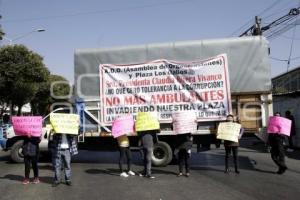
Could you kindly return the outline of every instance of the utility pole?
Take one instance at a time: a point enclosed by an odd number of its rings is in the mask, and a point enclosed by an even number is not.
[[[258,35],[262,35],[261,24],[261,18],[260,18],[257,16],[255,16],[255,23],[252,34],[253,35],[257,36]]]

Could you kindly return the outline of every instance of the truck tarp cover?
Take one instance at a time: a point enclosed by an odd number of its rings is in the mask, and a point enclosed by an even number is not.
[[[77,96],[86,100],[93,99],[99,99],[100,91],[99,64],[129,64],[144,63],[155,60],[162,59],[180,61],[190,61],[206,59],[221,54],[227,54],[230,80],[231,93],[259,93],[270,92],[271,86],[271,80],[270,65],[268,55],[268,42],[264,37],[259,36],[255,37],[250,37],[232,38],[209,40],[189,41],[153,44],[112,48],[82,49],[75,50],[75,92]]]

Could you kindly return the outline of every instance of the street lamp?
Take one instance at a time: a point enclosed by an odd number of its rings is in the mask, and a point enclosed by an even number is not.
[[[3,39],[5,39],[9,41],[9,45],[12,45],[13,41],[15,41],[22,38],[27,36],[33,33],[38,32],[43,32],[46,30],[44,29],[35,29],[37,30],[33,30],[24,34],[23,34],[11,39],[12,38],[8,38],[5,36],[3,36]]]

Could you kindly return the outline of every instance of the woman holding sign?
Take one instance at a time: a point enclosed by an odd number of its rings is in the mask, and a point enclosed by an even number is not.
[[[31,165],[34,173],[34,176],[33,183],[36,184],[40,182],[39,179],[38,161],[39,157],[39,144],[41,140],[41,138],[39,137],[34,137],[29,134],[27,135],[29,136],[25,137],[22,149],[23,149],[22,152],[24,156],[25,172],[25,177],[22,183],[25,185],[29,183],[29,179],[31,167]]]
[[[132,115],[125,115],[114,120],[113,124],[112,125],[112,134],[114,138],[116,138],[118,143],[120,155],[119,160],[120,176],[123,177],[128,177],[129,175],[134,176],[135,174],[131,169],[131,153],[130,149],[129,140],[126,134],[129,134],[134,132],[134,120]],[[126,157],[127,163],[127,172],[123,169],[123,164],[123,163]]]
[[[242,129],[240,124],[236,123],[234,123],[234,116],[232,115],[228,115],[225,123],[220,123],[218,129],[218,134],[217,138],[219,139],[223,139],[224,140],[225,154],[225,169],[224,173],[228,173],[230,172],[228,163],[229,157],[232,151],[233,156],[233,160],[235,169],[235,173],[239,174],[240,172],[238,169],[238,152],[239,140],[241,137],[243,133],[243,129]]]
[[[27,184],[29,184],[29,177],[31,168],[31,164],[33,169],[34,175],[33,183],[35,184],[39,183],[38,159],[39,155],[39,144],[41,140],[42,128],[42,117],[40,116],[16,116],[12,117],[13,128],[16,135],[24,137],[24,140],[22,148],[22,152],[24,156],[25,172],[25,177],[22,183],[26,185]]]
[[[184,111],[186,112],[181,112],[173,113],[172,116],[173,130],[176,135],[176,149],[178,149],[178,160],[179,170],[178,177],[182,176],[183,174],[183,167],[185,166],[186,173],[185,176],[189,178],[190,172],[190,162],[191,152],[193,141],[191,133],[195,132],[197,128],[196,114],[194,112],[188,111]]]
[[[144,158],[144,168],[143,173],[139,176],[144,176],[151,179],[156,178],[152,175],[151,166],[152,165],[151,158],[152,156],[154,143],[158,143],[157,135],[157,131],[158,133],[160,128],[159,124],[158,117],[156,112],[139,112],[137,115],[136,126],[136,130],[139,135],[140,135],[142,143],[143,154]]]

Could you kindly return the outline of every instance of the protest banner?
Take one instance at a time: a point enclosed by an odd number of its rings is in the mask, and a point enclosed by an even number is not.
[[[155,112],[139,112],[137,115],[135,127],[137,132],[141,131],[154,130],[158,130],[160,129],[160,125],[158,119],[158,114]]]
[[[288,119],[283,117],[276,116],[272,116],[269,118],[267,132],[273,134],[279,134],[283,135],[290,136],[291,124],[291,120]]]
[[[223,122],[219,124],[217,132],[217,139],[227,140],[229,141],[238,142],[239,135],[240,133],[241,125],[237,123],[231,122]]]
[[[18,116],[13,116],[12,119],[13,128],[16,135],[22,136],[26,136],[30,135],[36,137],[40,137],[42,133],[42,117],[40,116],[24,116],[16,117]]]
[[[112,134],[114,138],[116,138],[123,135],[132,134],[134,131],[134,120],[132,115],[126,115],[121,117],[120,117],[114,120],[113,124],[112,125]]]
[[[51,114],[50,115],[50,122],[54,130],[54,133],[66,134],[70,134],[77,135],[79,131],[79,116],[76,114],[67,114],[57,113],[53,113]]]
[[[173,128],[173,132],[176,134],[194,133],[197,129],[196,116],[195,112],[188,112],[186,111],[182,112],[172,113]]]
[[[157,60],[146,63],[117,65],[109,64],[99,64],[100,82],[101,118],[104,124],[110,125],[117,116],[128,113],[133,114],[140,112],[151,112],[155,111],[159,113],[159,121],[169,123],[171,120],[173,112],[190,111],[196,112],[198,121],[204,121],[225,120],[228,113],[231,113],[231,97],[229,80],[227,54],[223,54],[204,60],[182,62],[166,60]]]

